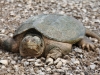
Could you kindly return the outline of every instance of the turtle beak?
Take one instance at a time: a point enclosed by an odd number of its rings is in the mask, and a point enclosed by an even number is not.
[[[37,52],[38,53],[40,48],[41,42],[40,38],[36,36],[32,37],[28,39],[27,40],[27,44],[28,48]]]

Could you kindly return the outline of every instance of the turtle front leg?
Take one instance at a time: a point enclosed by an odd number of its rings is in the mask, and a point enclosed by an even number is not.
[[[47,54],[47,58],[51,58],[56,59],[60,57],[62,57],[63,54],[62,53],[60,48],[54,47],[56,48],[54,48],[50,50],[48,56]]]
[[[96,45],[92,43],[94,42],[92,42],[88,39],[85,37],[83,39],[78,42],[78,45],[82,47],[84,50],[86,48],[88,51],[93,50],[94,50],[96,46],[94,46]]]
[[[46,63],[49,65],[52,65],[55,59],[62,57],[63,54],[62,53],[60,48],[54,47],[56,48],[51,49],[47,55],[46,59]]]

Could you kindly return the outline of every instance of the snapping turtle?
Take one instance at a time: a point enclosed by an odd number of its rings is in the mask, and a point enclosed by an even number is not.
[[[95,45],[89,40],[86,39],[85,35],[90,36],[96,38],[100,41],[100,37],[96,34],[91,31],[88,30],[84,28],[84,26],[79,21],[74,18],[65,15],[55,14],[44,14],[29,18],[28,20],[21,24],[21,25],[15,32],[13,38],[0,39],[0,43],[2,48],[9,51],[16,52],[18,52],[23,56],[40,57],[42,55],[56,59],[58,57],[62,57],[60,56],[68,54],[71,50],[73,44],[77,44],[81,46],[83,47],[81,48],[87,48],[89,50],[95,49]]]

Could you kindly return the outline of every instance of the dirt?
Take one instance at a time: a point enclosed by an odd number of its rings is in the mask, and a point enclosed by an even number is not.
[[[72,16],[83,23],[86,28],[91,30],[95,32],[99,35],[100,35],[100,0],[0,0],[0,34],[5,34],[10,37],[12,37],[14,32],[20,25],[23,22],[28,18],[31,16],[33,16],[44,13],[45,14],[54,13],[61,14],[65,14],[71,16]],[[72,52],[68,55],[63,56],[63,58],[59,58],[52,63],[51,65],[47,65],[45,61],[47,60],[43,57],[37,58],[26,57],[26,58],[21,57],[19,53],[16,53],[8,52],[4,50],[0,49],[0,75],[100,75],[100,41],[94,38],[88,37],[90,40],[94,42],[97,47],[94,52],[92,50],[88,52],[85,48],[84,51],[81,47],[73,46]]]

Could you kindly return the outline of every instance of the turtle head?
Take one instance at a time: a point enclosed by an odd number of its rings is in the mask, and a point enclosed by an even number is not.
[[[29,34],[31,35],[26,35],[22,41],[21,44],[20,49],[20,53],[22,56],[26,56],[37,57],[41,56],[42,52],[43,54],[44,47],[44,43],[42,37],[41,37],[37,35],[33,35]]]

